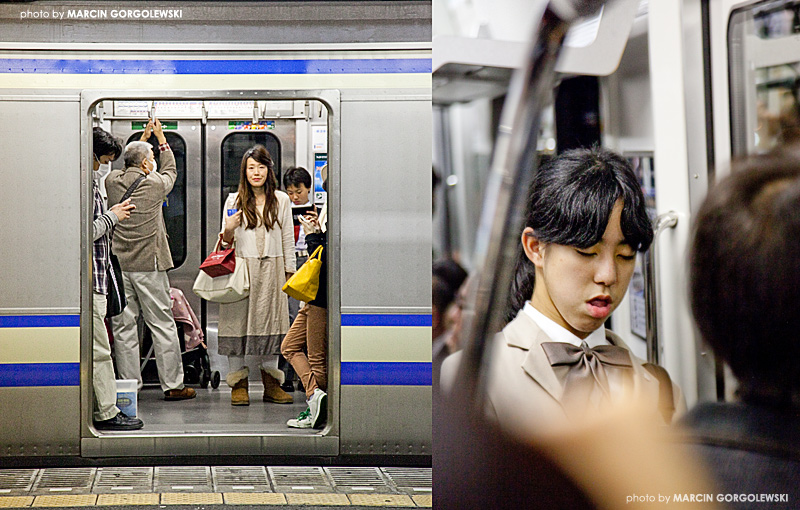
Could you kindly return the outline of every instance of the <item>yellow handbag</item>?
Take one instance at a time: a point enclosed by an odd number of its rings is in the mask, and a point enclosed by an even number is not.
[[[305,263],[287,281],[281,289],[286,293],[299,301],[309,302],[315,299],[319,286],[319,277],[322,264],[321,257],[323,246],[318,246]]]

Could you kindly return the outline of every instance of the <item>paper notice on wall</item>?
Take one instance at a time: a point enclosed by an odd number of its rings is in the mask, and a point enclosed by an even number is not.
[[[327,152],[327,126],[312,126],[312,148],[313,152]]]

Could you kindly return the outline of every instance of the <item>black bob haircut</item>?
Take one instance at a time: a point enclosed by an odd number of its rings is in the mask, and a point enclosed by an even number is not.
[[[287,170],[283,177],[284,188],[291,186],[299,187],[300,184],[304,184],[306,188],[311,188],[312,184],[311,176],[305,168],[294,166],[287,169]]]
[[[689,260],[690,275],[689,280],[691,309],[699,330],[718,356],[727,362],[739,382],[738,393],[742,400],[750,403],[781,407],[800,407],[800,372],[797,368],[797,360],[800,356],[798,298],[800,278],[800,161],[796,154],[778,152],[734,162],[731,174],[711,189],[698,212],[693,229]]]
[[[644,252],[649,248],[653,238],[652,224],[647,214],[644,196],[639,182],[627,160],[614,152],[597,147],[590,149],[576,149],[565,152],[546,163],[536,174],[529,190],[527,197],[524,225],[533,229],[536,237],[542,242],[576,247],[585,249],[596,244],[601,240],[616,201],[622,199],[621,229],[626,241],[635,251]],[[533,294],[535,267],[526,256],[520,242],[514,278],[512,282],[506,320],[511,321]]]
[[[121,154],[123,149],[120,140],[101,128],[97,127],[93,127],[93,152],[98,159],[103,156],[112,155],[112,160],[118,159]]]

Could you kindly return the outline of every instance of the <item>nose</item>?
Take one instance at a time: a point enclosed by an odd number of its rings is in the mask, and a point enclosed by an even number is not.
[[[613,255],[609,256],[605,255],[605,254],[596,258],[596,265],[594,273],[594,277],[595,283],[609,287],[616,283],[618,278],[618,270],[617,263]]]

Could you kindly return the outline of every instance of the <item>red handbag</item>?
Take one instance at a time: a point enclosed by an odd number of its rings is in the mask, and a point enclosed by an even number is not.
[[[208,256],[198,268],[207,274],[212,277],[227,275],[234,272],[236,262],[235,257],[235,251],[233,247],[223,250],[220,249],[220,244],[215,245],[215,251]]]

